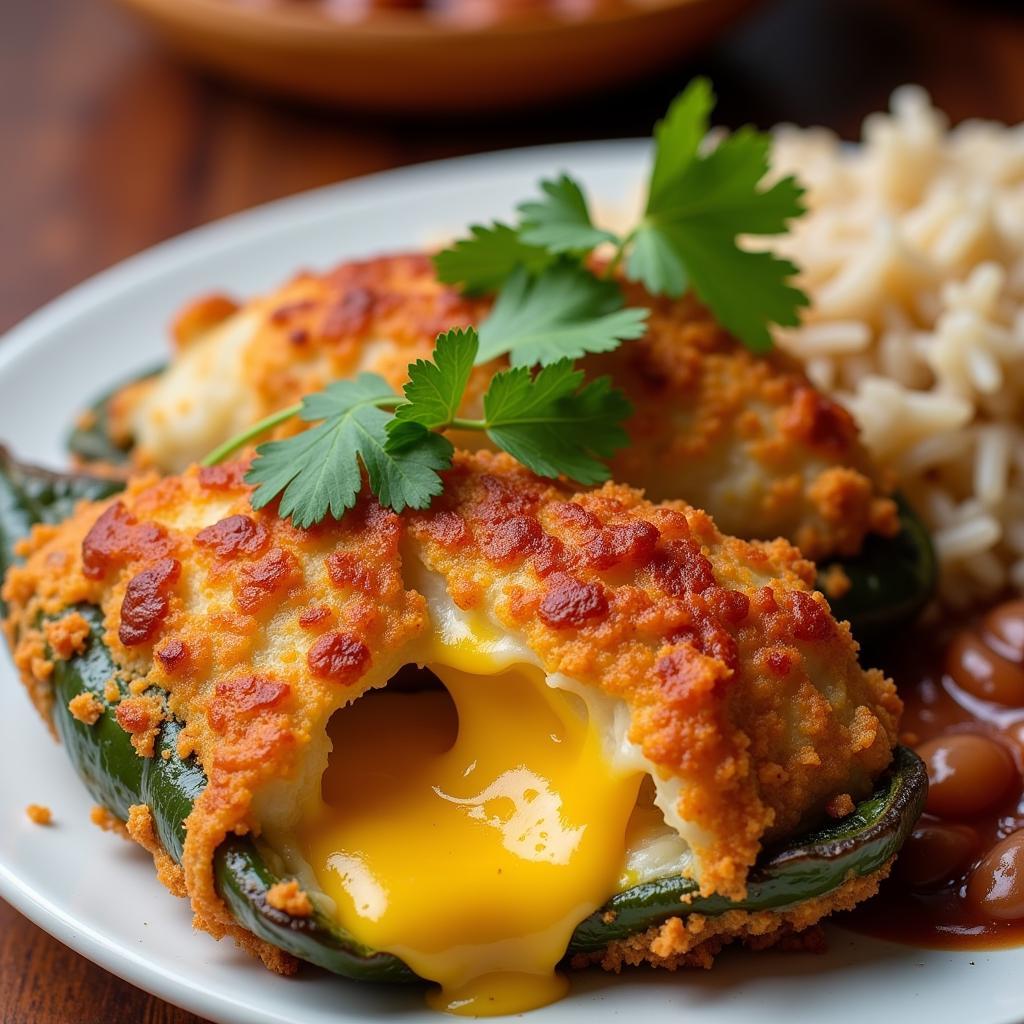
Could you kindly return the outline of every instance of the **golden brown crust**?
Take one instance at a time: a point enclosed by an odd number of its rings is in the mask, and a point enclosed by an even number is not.
[[[187,898],[184,875],[181,869],[165,851],[156,834],[155,827],[150,809],[145,803],[129,807],[129,815],[125,825],[127,836],[152,855],[158,878],[172,894],[180,898]]]
[[[702,891],[739,897],[761,844],[820,816],[837,793],[865,794],[890,760],[900,708],[892,684],[877,672],[860,670],[849,628],[832,620],[823,596],[812,591],[813,569],[787,542],[751,543],[724,536],[705,513],[679,502],[656,505],[621,484],[583,493],[534,477],[505,455],[459,453],[431,510],[396,515],[365,499],[341,521],[299,531],[269,510],[253,512],[238,464],[161,480],[133,482],[119,499],[81,508],[60,530],[38,529],[25,547],[28,562],[12,570],[4,587],[19,663],[34,694],[48,685],[46,640],[33,624],[82,600],[103,608],[107,644],[133,692],[116,710],[140,754],[149,754],[162,709],[148,687],[166,691],[168,708],[186,723],[180,738],[183,753],[195,750],[210,781],[190,814],[182,869],[199,925],[217,935],[238,931],[213,886],[212,855],[227,834],[260,830],[260,797],[300,773],[333,711],[410,662],[427,658],[432,634],[427,602],[412,584],[433,573],[460,609],[479,612],[521,640],[547,673],[559,673],[625,702],[632,716],[630,735],[657,773],[680,782],[679,816],[700,831],[693,843]]]
[[[824,938],[816,927],[819,921],[833,912],[848,910],[874,895],[891,870],[892,860],[878,871],[868,876],[850,878],[832,892],[781,911],[728,911],[715,917],[694,913],[682,917],[673,917],[660,925],[611,944],[604,951],[590,955],[577,955],[570,960],[573,967],[581,968],[596,964],[606,971],[620,972],[623,968],[643,964],[670,970],[688,967],[711,969],[716,956],[725,946],[736,943],[758,951],[780,945],[817,952],[823,951]]]
[[[855,808],[855,802],[849,793],[842,793],[837,795],[828,801],[825,806],[825,810],[829,817],[836,819],[845,817],[853,812]]]
[[[681,497],[711,513],[722,531],[746,537],[786,536],[810,558],[857,553],[867,532],[891,535],[897,527],[895,504],[878,490],[852,418],[843,408],[813,388],[797,365],[781,353],[755,355],[729,336],[691,296],[678,300],[652,297],[637,285],[628,285],[627,302],[651,308],[647,336],[612,353],[585,361],[591,371],[609,373],[634,403],[635,413],[628,426],[632,444],[613,459],[614,478],[641,487],[655,500]]]
[[[855,554],[868,531],[890,536],[898,527],[895,506],[874,480],[850,415],[812,387],[797,365],[780,353],[755,356],[717,326],[706,310],[689,297],[677,301],[652,297],[637,285],[626,285],[628,302],[651,308],[648,334],[613,353],[584,361],[595,374],[609,372],[634,403],[635,414],[627,426],[634,443],[613,460],[613,478],[645,489],[653,500],[681,498],[710,512],[724,531],[747,537],[787,536],[810,558]],[[426,254],[404,254],[342,264],[324,275],[302,274],[276,292],[243,306],[249,336],[240,355],[245,418],[230,428],[237,431],[332,381],[367,370],[381,374],[396,389],[406,382],[409,362],[430,356],[438,331],[480,322],[490,307],[490,299],[470,299],[438,281]],[[111,405],[112,434],[122,443],[130,436],[140,405],[155,387],[147,383],[127,389]],[[189,307],[178,320],[188,325],[188,345],[193,345],[230,309],[225,300],[206,299]],[[227,438],[221,436],[187,458],[162,456],[142,445],[135,451],[138,464],[177,469]],[[491,374],[504,364],[497,360],[473,372],[463,412],[474,416]],[[177,397],[140,414],[158,435],[174,419]],[[206,340],[228,337],[242,321],[236,318]],[[294,420],[277,429],[278,436],[302,427]],[[460,443],[482,444],[481,438],[462,438]]]

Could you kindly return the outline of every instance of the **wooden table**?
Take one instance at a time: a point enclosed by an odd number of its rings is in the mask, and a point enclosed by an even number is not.
[[[507,117],[444,120],[382,119],[299,107],[239,92],[179,65],[134,24],[99,0],[10,1],[0,5],[0,128],[3,147],[0,223],[3,227],[3,272],[0,276],[0,331],[87,276],[141,249],[193,226],[280,196],[389,167],[475,151],[571,139],[645,135],[674,92],[696,71],[710,74],[722,99],[716,116],[726,124],[823,123],[852,136],[865,114],[884,105],[891,89],[904,81],[921,81],[954,120],[974,115],[1024,121],[1024,19],[1012,13],[1019,4],[937,0],[786,0],[768,3],[715,47],[668,75],[614,96]],[[11,1024],[202,1024],[199,1019],[146,995],[72,953],[0,902],[0,1021]]]

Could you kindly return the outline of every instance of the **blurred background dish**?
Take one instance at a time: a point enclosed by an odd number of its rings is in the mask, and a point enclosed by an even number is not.
[[[289,96],[368,109],[426,112],[461,112],[513,107],[577,95],[663,69],[675,59],[700,47],[757,0],[118,0],[156,28],[175,49],[201,65],[248,84]]]

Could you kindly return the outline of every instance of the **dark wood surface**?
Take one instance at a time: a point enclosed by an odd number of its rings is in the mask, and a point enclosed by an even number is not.
[[[380,118],[309,109],[238,91],[180,65],[135,24],[101,0],[3,0],[0,4],[0,214],[3,242],[0,281],[0,331],[65,289],[134,252],[196,225],[283,195],[390,167],[476,151],[574,139],[644,135],[680,85],[696,72],[711,74],[721,99],[716,116],[726,124],[822,123],[852,137],[865,114],[884,105],[891,89],[906,81],[922,82],[954,120],[979,115],[1014,122],[1024,120],[1024,22],[1019,3],[940,0],[770,0],[713,47],[669,74],[613,95],[508,116],[467,119]],[[147,996],[65,949],[0,901],[0,1022],[16,1024],[202,1024],[198,1018]]]

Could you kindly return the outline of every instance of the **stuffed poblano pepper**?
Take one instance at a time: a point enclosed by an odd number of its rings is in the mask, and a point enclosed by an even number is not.
[[[722,329],[690,296],[674,301],[623,281],[620,289],[592,278],[581,289],[586,294],[611,289],[602,301],[620,313],[647,311],[638,336],[611,352],[586,357],[580,365],[594,373],[608,373],[634,406],[626,428],[631,442],[611,460],[613,479],[642,488],[653,501],[681,498],[709,512],[723,531],[748,539],[786,537],[823,568],[819,581],[840,617],[851,619],[857,639],[913,617],[931,597],[936,575],[929,540],[913,513],[879,485],[848,412],[813,388],[795,364],[780,353],[754,353]],[[497,296],[472,297],[441,281],[428,255],[406,254],[344,264],[325,274],[306,274],[239,307],[224,296],[206,296],[183,310],[174,327],[175,353],[167,368],[115,391],[86,413],[71,439],[71,449],[83,462],[105,461],[177,473],[221,443],[333,381],[374,371],[396,389],[406,383],[409,363],[430,356],[436,334],[454,325],[481,324],[481,364],[474,369],[462,408],[467,415],[478,415],[483,390],[510,358],[485,359],[519,324],[508,284]],[[567,291],[574,277],[567,271],[533,287]],[[295,432],[294,419],[262,435],[261,439]]]
[[[122,494],[81,503],[58,527],[35,531],[21,546],[4,584],[9,639],[33,701],[53,721],[89,791],[154,856],[161,880],[191,901],[199,925],[216,937],[231,935],[276,971],[293,971],[297,957],[354,979],[429,981],[432,1005],[464,1013],[512,1012],[558,998],[566,965],[706,964],[724,943],[781,938],[872,895],[922,808],[927,781],[918,758],[895,745],[900,704],[890,680],[859,665],[849,627],[833,619],[804,558],[785,542],[746,542],[721,533],[705,513],[679,502],[656,504],[622,484],[583,491],[535,477],[504,455],[458,453],[430,509],[395,514],[365,494],[346,515],[300,530],[269,509],[255,511],[238,462],[130,484]],[[7,543],[35,521],[52,520],[30,470],[0,466],[7,499],[0,508]],[[97,481],[68,479],[53,495],[96,498]]]

